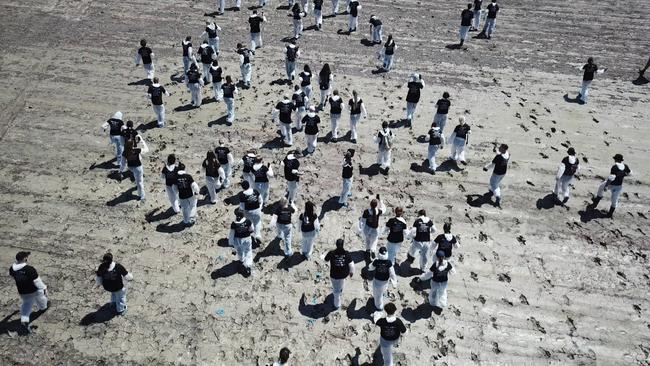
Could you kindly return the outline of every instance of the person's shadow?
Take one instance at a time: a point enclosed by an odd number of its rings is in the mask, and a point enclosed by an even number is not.
[[[445,172],[449,172],[451,171],[456,172],[460,172],[464,170],[463,168],[459,167],[457,162],[455,160],[451,159],[446,159],[437,167],[436,171]]]
[[[119,205],[117,204],[125,203],[132,200],[138,200],[139,198],[140,197],[132,193],[136,191],[136,187],[132,187],[115,198],[107,202],[106,203],[107,206],[112,207]]]
[[[366,38],[364,38],[360,40],[360,42],[361,44],[367,47],[372,47],[376,44],[370,40]]]
[[[319,319],[325,317],[335,310],[335,308],[333,305],[333,295],[329,294],[326,298],[323,303],[316,303],[314,298],[311,304],[307,304],[306,297],[304,293],[303,293],[300,299],[299,306],[299,311],[302,315],[312,319]]]
[[[359,174],[364,175],[368,175],[366,176],[370,177],[378,175],[380,171],[379,172],[380,165],[375,163],[367,167],[363,167],[360,163],[359,166]]]
[[[282,269],[287,271],[297,265],[305,261],[305,259],[302,255],[302,254],[295,252],[297,253],[294,253],[290,256],[286,256],[277,264],[276,268],[278,269]]]
[[[427,319],[431,317],[434,309],[429,303],[426,302],[421,304],[414,308],[408,307],[402,310],[401,316],[406,320],[412,323],[422,319]]]
[[[147,78],[136,81],[130,82],[127,84],[130,86],[146,86],[151,84],[151,80]]]
[[[581,99],[577,96],[575,98],[571,98],[568,93],[564,95],[564,98],[565,102],[569,103],[578,104],[584,104]]]
[[[175,215],[176,214],[170,206],[167,210],[163,210],[160,208],[156,208],[145,215],[145,220],[149,223],[155,222],[168,219]]]
[[[112,158],[112,159],[106,161],[98,164],[94,162],[88,169],[90,170],[99,169],[104,169],[108,170],[111,169],[115,169],[119,167],[119,165],[116,158]]]
[[[545,209],[551,209],[558,205],[558,204],[555,193],[550,193],[545,196],[537,200],[536,205],[536,206],[538,210]]]
[[[492,196],[489,192],[482,195],[475,194],[471,195],[466,195],[467,202],[470,206],[475,207],[480,207],[484,205],[485,204],[489,204],[493,206],[495,206],[495,204],[492,200]]]
[[[327,213],[331,211],[336,211],[338,210],[342,207],[339,203],[339,196],[332,196],[324,202],[323,202],[320,213],[318,217],[319,220],[323,220],[323,219]]]
[[[273,256],[283,256],[284,253],[280,246],[281,239],[276,237],[266,246],[263,251],[257,253],[254,258],[254,262],[258,262],[262,258]]]
[[[592,208],[591,206],[587,206],[585,209],[578,212],[580,219],[581,222],[586,223],[591,221],[595,219],[600,219],[609,218],[607,212],[599,209]]]
[[[12,321],[8,320],[19,313],[19,311],[14,311],[0,321],[0,334],[16,334],[20,336],[25,336],[29,334],[27,330],[21,323],[20,319],[16,319]],[[31,324],[33,322],[37,319],[44,313],[48,310],[46,308],[45,310],[41,310],[31,313],[30,316],[30,325],[32,329],[37,329],[37,326]]]
[[[117,314],[115,309],[112,303],[106,303],[97,310],[86,315],[81,319],[79,324],[83,326],[88,326],[94,324],[107,322],[114,318]]]
[[[372,315],[375,310],[374,301],[372,297],[367,300],[366,304],[358,309],[356,307],[358,299],[356,297],[349,305],[346,314],[349,319],[355,320],[373,320]]]
[[[226,278],[232,276],[236,274],[241,273],[241,263],[238,261],[233,261],[212,272],[210,276],[214,280],[222,278]]]

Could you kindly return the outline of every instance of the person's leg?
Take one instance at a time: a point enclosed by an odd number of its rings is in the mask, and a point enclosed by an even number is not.
[[[180,199],[180,204],[183,216],[183,222],[187,225],[190,221],[191,209],[189,199]]]
[[[428,242],[420,242],[420,252],[419,250],[420,258],[420,270],[425,271],[427,267],[428,258],[429,254],[429,249],[430,243]]]
[[[206,176],[206,185],[210,199],[210,202],[214,204],[215,203],[217,202],[217,197],[216,188],[217,190],[216,183],[216,178],[214,177]]]
[[[438,149],[438,145],[429,145],[428,148],[428,153],[427,158],[428,162],[429,170],[433,172],[437,169],[437,165],[435,159],[436,153]]]
[[[474,20],[474,28],[477,29],[479,28],[480,24],[480,10],[474,10],[474,17],[473,22]]]
[[[339,0],[332,0],[332,16],[333,14],[335,17],[339,10]]]
[[[35,293],[30,294],[20,295],[21,299],[21,305],[20,309],[21,321],[26,326],[30,321],[30,314],[31,314],[35,299]]]
[[[39,311],[47,310],[48,306],[48,299],[43,290],[39,290],[36,292],[35,299],[35,303]]]
[[[357,132],[357,123],[359,119],[359,115],[352,115],[351,113],[350,118],[350,126],[351,136],[351,140],[357,140],[358,137]]]
[[[178,195],[176,191],[174,186],[167,186],[165,187],[167,196],[171,206],[175,213],[181,212],[180,211],[180,209],[178,201]]]
[[[592,81],[583,81],[582,85],[581,94],[581,99],[583,103],[587,103],[589,91],[590,86]]]
[[[261,209],[256,209],[258,210],[254,210],[248,211],[249,215],[249,219],[252,223],[254,227],[254,235],[256,239],[261,239],[261,231],[262,227],[261,222]]]
[[[622,192],[622,185],[620,186],[611,186],[611,203],[610,207],[616,209],[618,205],[619,201],[620,195]]]
[[[593,207],[594,208],[596,207],[598,202],[602,199],[604,195],[605,189],[607,186],[607,180],[604,180],[599,186],[596,194],[595,201]]]
[[[310,232],[303,232],[302,234],[301,247],[301,253],[308,259],[310,259],[313,251],[314,240],[315,242],[316,231],[312,231]]]
[[[225,9],[225,0],[219,0],[218,5],[219,3],[218,7],[219,9],[219,13],[223,14]]]
[[[394,243],[388,242],[387,247],[388,260],[394,265],[395,264],[395,260],[397,256],[398,252],[400,248],[400,243]]]
[[[420,252],[422,248],[421,243],[414,240],[413,240],[408,252],[408,256],[414,259],[419,252]]]
[[[242,238],[236,238],[236,236],[233,240],[233,246],[236,251],[236,256],[238,261],[239,261],[243,264],[243,260],[244,256],[243,249]]]
[[[229,188],[231,183],[232,169],[231,164],[223,164],[222,166],[224,170],[225,176],[225,178],[223,184],[223,188]]]
[[[132,173],[134,177],[137,189],[138,195],[141,201],[145,199],[145,195],[143,179],[143,168],[144,167],[141,166],[137,167],[129,168]]]
[[[256,33],[250,33],[250,49],[254,51],[256,50]]]
[[[115,292],[116,296],[116,312],[120,315],[124,315],[127,309],[126,288],[123,288],[119,291]]]
[[[245,267],[250,269],[253,265],[252,245],[252,241],[250,237],[242,239],[241,243],[242,251],[242,262],[244,266]]]
[[[441,114],[438,122],[437,123],[440,128],[440,133],[442,134],[446,125],[447,121],[447,114]]]
[[[381,346],[380,349],[384,362],[384,366],[393,366],[393,364],[392,344],[390,344],[386,346]]]
[[[568,200],[570,196],[570,184],[572,180],[572,176],[566,176],[561,178],[561,189],[564,194],[564,200]]]
[[[385,281],[380,281],[376,279],[375,278],[372,282],[372,287],[373,299],[376,312],[377,311],[383,310],[383,295],[381,283]]]
[[[186,75],[186,74],[189,69],[190,65],[190,58],[185,56],[183,58],[183,63],[184,75]]]
[[[440,308],[445,308],[447,305],[447,282],[441,282],[437,291],[437,293],[439,293],[438,303]]]
[[[331,278],[332,289],[333,297],[333,304],[336,309],[340,309],[341,307],[341,299],[344,286],[344,279],[337,279]]]
[[[234,120],[234,98],[224,98],[227,108],[227,116],[226,121],[231,124]]]
[[[338,203],[342,205],[348,204],[347,203],[352,184],[350,179],[343,179],[342,190]]]
[[[197,198],[193,196],[188,199],[189,201],[189,205],[190,223],[195,223],[197,214]]]
[[[331,114],[330,118],[331,126],[331,138],[334,139],[338,139],[338,121],[340,117],[340,114]]]

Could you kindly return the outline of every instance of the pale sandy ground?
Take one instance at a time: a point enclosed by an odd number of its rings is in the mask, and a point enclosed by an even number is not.
[[[376,148],[369,137],[383,120],[403,119],[405,88],[399,88],[411,71],[421,72],[427,83],[413,131],[400,128],[390,177],[356,174],[351,208],[326,212],[315,258],[331,248],[336,237],[345,236],[352,251],[363,249],[352,228],[371,196],[380,192],[389,206],[405,205],[409,223],[419,208],[426,208],[438,227],[450,216],[463,243],[454,260],[459,271],[449,282],[449,307],[439,316],[428,316],[425,295],[409,287],[410,278],[400,277],[398,287],[388,292],[410,329],[394,352],[398,365],[650,365],[648,198],[649,85],[635,86],[631,81],[647,56],[648,20],[643,1],[610,2],[506,1],[492,42],[469,39],[467,51],[446,50],[444,45],[456,42],[457,18],[463,2],[442,1],[425,10],[416,2],[381,1],[363,3],[360,32],[349,37],[335,34],[347,17],[326,19],[323,33],[308,31],[300,42],[304,58],[316,72],[325,61],[333,64],[337,88],[346,95],[356,88],[366,102],[371,118],[362,122],[357,162],[366,167],[374,163]],[[177,153],[202,184],[199,163],[219,138],[229,141],[238,159],[247,148],[256,147],[275,167],[286,151],[261,147],[277,136],[268,114],[287,87],[268,84],[283,75],[281,38],[290,34],[289,19],[271,3],[265,45],[255,62],[254,88],[241,93],[234,127],[208,123],[224,116],[224,104],[208,103],[199,110],[173,112],[190,99],[186,88],[169,80],[180,68],[180,39],[191,33],[197,45],[205,11],[212,11],[212,2],[169,1],[2,1],[0,74],[1,202],[0,262],[6,269],[19,249],[32,250],[31,261],[51,290],[52,308],[36,321],[37,333],[29,338],[16,335],[18,301],[12,278],[0,276],[0,365],[262,365],[271,364],[281,346],[291,347],[295,365],[373,364],[379,334],[363,309],[371,295],[368,282],[357,276],[346,284],[345,310],[322,317],[329,289],[328,266],[319,259],[299,264],[288,271],[277,268],[281,259],[277,247],[263,252],[250,279],[228,274],[233,254],[216,243],[225,236],[233,207],[222,203],[200,206],[197,226],[169,234],[181,218],[163,214],[168,206],[158,172],[167,153]],[[131,62],[139,38],[146,36],[158,57],[157,73],[173,95],[167,99],[168,128],[142,131],[153,152],[144,158],[148,199],[143,205],[128,199],[132,183],[110,179],[105,163],[113,153],[99,127],[117,109],[138,124],[154,120],[142,86],[126,85],[144,76]],[[465,172],[419,173],[409,167],[426,159],[426,145],[416,140],[428,130],[437,97],[445,90],[452,94],[452,118],[466,112],[474,131]],[[81,326],[79,321],[105,303],[108,294],[92,289],[94,268],[107,249],[136,276],[129,288],[129,314],[105,323]],[[306,174],[299,193],[319,205],[340,193],[340,158],[351,143],[320,144],[317,153],[302,161]],[[583,210],[619,151],[636,174],[628,180],[615,220],[593,218]],[[479,167],[492,158],[494,143],[509,143],[513,161],[503,188],[503,209],[468,206],[466,195],[485,193],[488,176]],[[567,208],[537,209],[536,202],[551,192],[555,168],[570,144],[580,153],[582,172]],[[370,12],[378,13],[400,46],[394,73],[372,76],[374,49],[361,44]],[[226,72],[238,76],[233,50],[235,42],[248,40],[244,11],[219,17]],[[564,102],[564,93],[577,94],[581,75],[576,69],[591,54],[611,70],[595,83],[587,106]],[[284,189],[283,178],[272,182],[272,200],[278,200]],[[267,230],[260,253],[274,236]],[[221,193],[221,201],[237,192],[233,188]],[[305,147],[303,134],[297,134],[298,146]]]

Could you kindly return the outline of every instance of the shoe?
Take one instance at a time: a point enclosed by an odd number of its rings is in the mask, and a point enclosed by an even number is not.
[[[240,11],[240,7],[236,7],[235,6],[234,11]]]
[[[460,161],[461,164],[466,166],[467,164],[467,162],[463,160]]]
[[[351,141],[351,143],[355,144],[358,142],[356,141],[358,140],[354,139],[349,140]]]
[[[566,204],[569,200],[569,197],[565,197],[562,201],[562,204]]]
[[[33,330],[29,322],[23,322],[21,323],[27,334],[32,334]]]
[[[334,143],[338,142],[337,141],[337,138],[331,138],[331,140],[330,141]]]
[[[592,204],[589,205],[589,206],[591,209],[595,209],[598,205],[602,198],[597,196],[592,199]]]
[[[500,197],[497,197],[495,202],[495,206],[499,208],[501,208],[501,203],[500,205],[501,199]]]
[[[610,208],[607,215],[608,218],[612,218],[615,211],[615,207],[610,207]]]
[[[252,272],[250,268],[246,267],[243,270],[243,276],[246,277],[250,277]]]
[[[488,191],[487,194],[488,197],[492,197],[493,196],[493,192],[492,191]]]

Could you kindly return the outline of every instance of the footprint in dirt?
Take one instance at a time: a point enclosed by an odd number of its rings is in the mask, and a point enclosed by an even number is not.
[[[494,329],[498,329],[498,325],[496,323],[496,319],[497,321],[496,317],[490,317],[490,320],[492,324],[492,326]]]
[[[484,305],[485,305],[486,301],[485,297],[483,295],[479,295],[477,299],[480,302]]]
[[[502,301],[510,306],[514,306],[514,303],[511,301],[505,298],[501,298]]]
[[[572,336],[573,336],[577,328],[574,321],[571,317],[567,317],[567,318],[566,322],[569,327],[569,335]]]
[[[496,251],[492,251],[493,258],[497,261],[499,260],[499,255]]]
[[[501,282],[505,282],[510,283],[511,281],[511,277],[506,273],[499,273],[497,276],[499,281]]]
[[[470,357],[472,361],[476,362],[477,363],[481,362],[480,361],[479,356],[476,354],[472,352]]]
[[[488,235],[481,231],[480,230],[478,237],[479,242],[483,242],[487,241],[488,237]]]
[[[458,259],[460,263],[463,263],[464,259],[464,255],[463,254],[459,254]]]
[[[528,320],[532,323],[533,327],[538,331],[544,334],[546,334],[546,332],[545,328],[541,325],[539,321],[533,317],[530,317]]]
[[[482,252],[478,252],[480,258],[483,262],[487,261],[487,259],[483,253]]]
[[[474,281],[478,282],[478,275],[474,272],[470,272],[470,276]]]
[[[526,245],[526,239],[521,235],[520,234],[517,238],[517,240],[520,244],[525,245]]]
[[[458,188],[461,193],[465,193],[466,191],[465,187],[461,184],[460,185],[459,183]]]
[[[591,260],[599,266],[603,265],[601,263],[601,259],[599,257],[595,257]]]
[[[499,346],[497,342],[492,342],[492,351],[496,354],[497,354],[501,353],[501,349],[500,351]]]
[[[481,224],[482,224],[486,221],[485,220],[484,216],[480,215],[478,215],[475,219]]]
[[[520,303],[524,305],[529,305],[529,303],[526,296],[522,294],[519,297]]]
[[[548,159],[549,157],[549,156],[541,152],[538,154],[544,159]]]

